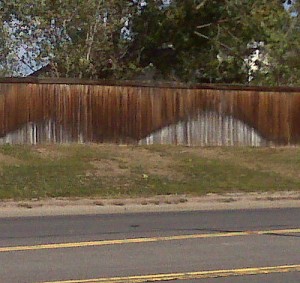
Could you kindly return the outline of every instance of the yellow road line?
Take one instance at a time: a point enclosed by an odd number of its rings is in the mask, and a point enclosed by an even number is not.
[[[133,283],[156,282],[160,281],[183,280],[206,279],[211,278],[215,278],[237,276],[255,275],[264,274],[281,273],[296,272],[300,272],[300,265],[288,265],[284,266],[266,267],[236,269],[224,270],[207,271],[193,272],[182,273],[162,274],[136,276],[124,277],[102,278],[97,279],[75,280],[60,281],[44,282],[42,283]]]
[[[279,235],[285,234],[300,233],[300,229],[287,229],[283,230],[274,230],[254,231],[232,232],[201,234],[180,235],[174,236],[155,237],[141,238],[137,238],[114,240],[104,240],[96,241],[80,242],[62,243],[46,244],[27,246],[18,246],[4,247],[0,247],[0,252],[14,252],[25,251],[57,249],[74,248],[102,246],[115,245],[129,244],[146,243],[168,241],[188,240],[197,239],[217,238],[222,237],[228,237],[247,236],[260,235],[275,234]]]

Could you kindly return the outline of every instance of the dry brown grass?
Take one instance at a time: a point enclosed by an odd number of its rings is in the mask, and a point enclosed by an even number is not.
[[[86,172],[86,176],[109,177],[126,177],[131,174],[134,173],[149,177],[153,176],[164,177],[173,180],[181,180],[184,175],[177,171],[174,166],[176,162],[171,156],[161,154],[157,152],[152,152],[141,147],[136,148],[121,146],[109,146],[105,147],[101,146],[97,148],[104,150],[106,154],[104,157],[90,162],[93,168],[93,169]]]
[[[39,146],[33,147],[33,152],[35,152],[39,158],[54,160],[60,159],[66,157],[67,157],[67,153],[60,150],[57,146],[53,145],[46,145],[42,146]]]
[[[22,162],[22,161],[16,158],[12,157],[11,156],[0,153],[0,175],[2,171],[2,168],[5,166],[19,166]]]

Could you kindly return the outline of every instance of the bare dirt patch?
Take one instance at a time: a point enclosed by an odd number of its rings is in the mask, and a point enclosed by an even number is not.
[[[127,160],[130,166],[139,166],[144,169],[144,171],[150,175],[154,175],[162,177],[167,177],[171,179],[176,180],[183,178],[174,168],[174,159],[167,155],[162,155],[157,152],[150,152],[143,148],[139,148],[137,152],[129,149],[123,151],[121,160],[123,161]]]
[[[92,175],[99,177],[112,177],[112,176],[116,177],[125,176],[129,174],[129,169],[127,168],[120,168],[120,165],[118,161],[114,160],[110,160],[102,159],[103,160],[99,160],[90,162],[90,163],[94,168],[94,170],[89,170],[86,174],[87,176]]]
[[[1,167],[6,166],[10,166],[12,165],[17,166],[22,163],[21,162],[21,161],[16,158],[0,153],[0,170],[1,172]]]
[[[0,163],[9,165],[12,164],[16,164],[14,163],[19,162],[19,160],[13,157],[0,153]]]
[[[63,158],[67,156],[66,154],[58,150],[57,147],[53,146],[45,146],[41,147],[38,147],[34,148],[34,152],[40,157],[44,159],[56,160],[59,159]]]
[[[156,152],[150,152],[144,148],[138,147],[133,149],[130,147],[121,146],[123,147],[108,147],[105,149],[112,152],[110,153],[115,153],[115,155],[111,154],[112,157],[109,159],[105,158],[97,160],[91,161],[90,163],[94,168],[94,170],[89,170],[86,175],[94,175],[100,177],[110,177],[114,176],[119,177],[124,176],[128,176],[131,174],[138,174],[148,176],[152,176],[165,177],[173,180],[177,180],[183,177],[175,170],[174,163],[174,159],[170,156],[160,154]]]

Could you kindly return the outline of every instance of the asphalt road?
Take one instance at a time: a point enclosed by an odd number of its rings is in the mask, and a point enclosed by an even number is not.
[[[270,209],[266,210],[251,210],[161,213],[108,215],[13,218],[0,218],[0,282],[10,283],[61,282],[154,282],[153,279],[162,280],[171,279],[175,282],[235,283],[242,282],[300,282],[300,209]],[[114,281],[111,277],[123,277]],[[220,277],[208,279],[209,276]]]

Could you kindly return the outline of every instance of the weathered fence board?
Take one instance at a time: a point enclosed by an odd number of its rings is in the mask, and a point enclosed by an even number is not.
[[[248,88],[236,86],[186,86],[179,84],[152,85],[145,83],[124,83],[120,85],[109,83],[102,83],[68,80],[40,80],[28,79],[0,79],[0,143],[85,142],[150,143],[169,143],[193,145],[284,145],[300,143],[300,89],[294,88]]]

